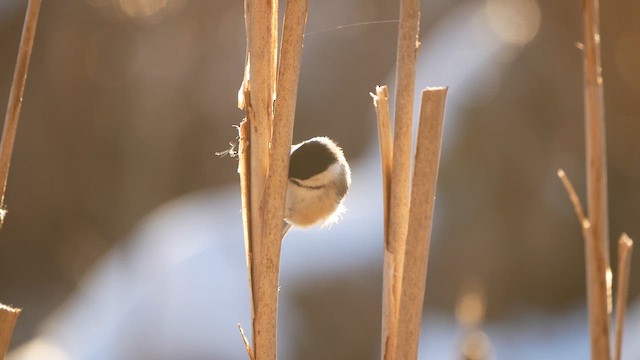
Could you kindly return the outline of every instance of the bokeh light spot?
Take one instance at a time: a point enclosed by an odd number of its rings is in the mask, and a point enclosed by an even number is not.
[[[142,18],[147,17],[154,16],[166,6],[169,0],[119,0],[119,5],[122,11],[128,16],[134,18]]]
[[[524,45],[533,39],[539,30],[541,19],[541,13],[538,5],[535,0],[488,0],[485,6],[485,10],[489,19],[492,28],[496,34],[508,42],[518,45]]]

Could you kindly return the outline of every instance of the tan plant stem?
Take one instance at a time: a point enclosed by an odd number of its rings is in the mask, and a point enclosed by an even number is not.
[[[16,64],[7,107],[2,135],[0,142],[0,180],[2,188],[0,196],[0,229],[3,223],[6,212],[4,200],[8,175],[17,128],[31,54],[35,37],[38,17],[41,4],[41,0],[29,0],[23,26]],[[0,357],[3,358],[9,347],[16,322],[21,310],[13,308],[0,304]]]
[[[382,352],[384,360],[392,360],[397,340],[398,309],[405,247],[408,224],[410,200],[409,192],[410,182],[413,109],[415,90],[416,59],[419,46],[419,27],[420,13],[418,0],[401,0],[397,53],[395,118],[394,129],[392,179],[390,184],[389,229],[389,235],[385,242],[384,259],[384,268],[393,270],[384,273],[383,284],[383,303]]]
[[[283,233],[283,222],[285,210],[285,203],[289,164],[296,107],[297,92],[301,63],[303,38],[306,21],[308,0],[289,0],[286,5],[283,29],[283,35],[277,84],[277,94],[271,146],[269,174],[267,178],[265,195],[264,199],[265,241],[268,244],[280,245]]]
[[[264,195],[262,202],[264,206],[261,213],[264,227],[262,253],[260,266],[263,272],[257,291],[261,301],[257,304],[254,337],[256,360],[276,358],[276,353],[278,283],[286,192],[290,154],[296,106],[297,91],[302,53],[302,45],[307,13],[307,0],[289,0],[286,5],[276,93],[275,114],[273,126],[269,162],[269,168]]]
[[[251,243],[251,225],[250,186],[250,153],[248,149],[248,145],[250,140],[250,132],[247,119],[244,119],[238,128],[238,156],[239,160],[238,167],[238,172],[240,180],[240,184],[242,208],[242,217],[244,233],[244,237],[246,261],[248,271],[249,285],[252,295],[253,293],[253,260]],[[251,105],[248,102],[250,98],[249,90],[245,90],[243,97],[247,100],[242,100],[243,107]],[[252,319],[253,317],[253,306],[252,308]]]
[[[558,173],[573,205],[580,224],[585,246],[587,290],[588,309],[592,339],[591,344],[592,354],[601,354],[599,355],[592,355],[592,359],[608,359],[608,356],[601,358],[602,354],[597,351],[601,351],[603,339],[600,335],[594,339],[593,334],[598,334],[593,325],[607,321],[608,324],[608,319],[602,319],[602,317],[608,318],[606,292],[604,297],[601,290],[606,288],[606,276],[595,276],[592,264],[588,262],[590,259],[599,263],[603,263],[602,253],[597,251],[598,245],[593,236],[591,223],[584,213],[582,205],[579,198],[576,193],[574,188],[564,171],[561,168]]]
[[[620,237],[618,244],[617,291],[616,294],[616,318],[615,337],[614,360],[620,360],[622,351],[623,335],[625,313],[626,313],[629,279],[633,242],[624,232]]]
[[[247,64],[238,106],[245,108],[247,116],[240,128],[240,170],[242,191],[246,250],[252,300],[253,328],[253,349],[248,349],[251,360],[275,360],[277,356],[277,320],[278,284],[289,163],[302,51],[302,44],[307,14],[308,0],[287,0],[283,28],[282,47],[279,58],[280,63],[277,69],[277,33],[278,23],[277,0],[245,0],[245,17],[248,40]]]
[[[384,222],[384,239],[388,238],[390,195],[390,185],[392,173],[393,151],[393,141],[391,127],[391,119],[388,98],[388,86],[376,86],[376,94],[371,94],[374,100],[374,104],[376,111],[380,147],[382,170],[383,192]]]
[[[580,200],[575,191],[575,189],[563,169],[558,169],[557,174],[562,182],[565,189],[574,208],[574,210],[582,228],[589,228],[590,226],[589,222],[584,212],[582,204]]]
[[[0,196],[0,228],[6,214],[6,208],[4,200],[9,170],[15,139],[26,80],[30,60],[36,31],[39,12],[41,4],[41,0],[29,0],[21,37],[16,64],[7,107],[2,135],[0,142],[0,180],[2,188]]]
[[[255,360],[255,355],[254,357],[253,351],[249,342],[245,335],[244,331],[240,324],[237,324],[238,329],[244,345],[247,352],[247,354],[250,360]]]
[[[383,332],[382,339],[388,339],[390,334],[394,318],[393,309],[393,298],[392,283],[395,262],[393,257],[386,246],[389,242],[389,222],[391,217],[390,210],[390,187],[392,174],[393,158],[393,141],[391,127],[391,119],[388,100],[388,90],[387,86],[377,86],[375,95],[371,94],[374,100],[374,105],[376,109],[381,157],[383,189],[384,231],[384,239],[383,292],[383,309],[382,307]],[[388,345],[383,341],[383,358],[387,356],[386,353]]]
[[[264,266],[265,262],[262,209],[262,199],[269,163],[269,145],[273,115],[274,58],[276,50],[272,41],[273,33],[273,17],[277,17],[277,7],[272,0],[245,0],[245,20],[248,42],[248,59],[249,78],[244,86],[246,119],[249,130],[249,184],[249,201],[242,201],[248,203],[250,224],[249,229],[245,228],[245,232],[249,231],[247,257],[251,263],[249,276],[251,283],[253,325],[252,327],[255,359],[261,359],[260,355],[271,351],[275,360],[275,344],[270,344],[275,336],[275,329],[267,331],[274,316],[266,312],[268,308],[261,296],[270,290],[265,289],[265,277],[269,279],[268,270]]]
[[[411,203],[400,298],[399,305],[397,344],[395,350],[395,359],[405,359],[409,360],[418,358],[418,347],[427,274],[428,259],[437,181],[440,157],[445,104],[447,88],[428,88],[422,92],[422,98],[412,184],[411,189]]]
[[[9,347],[16,322],[19,315],[20,315],[21,309],[17,309],[1,304],[0,305],[0,359],[4,359],[4,357]]]
[[[608,201],[607,188],[605,132],[602,70],[601,65],[600,46],[601,40],[599,28],[599,0],[583,0],[583,27],[584,47],[583,56],[584,100],[587,172],[587,194],[588,216],[591,226],[590,230],[593,240],[592,246],[587,246],[588,292],[591,346],[592,359],[608,359],[610,355],[609,342],[609,308],[611,291],[607,284],[606,274],[609,269]]]

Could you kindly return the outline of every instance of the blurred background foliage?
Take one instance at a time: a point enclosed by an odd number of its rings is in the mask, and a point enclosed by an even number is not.
[[[71,0],[43,2],[8,186],[8,217],[0,235],[0,301],[24,308],[13,341],[21,344],[33,335],[39,322],[68,296],[91,265],[116,242],[124,241],[136,222],[149,211],[171,199],[196,190],[237,183],[236,162],[214,156],[236,136],[232,126],[244,117],[235,104],[244,66],[245,42],[242,1],[130,0]],[[469,3],[483,4],[488,12],[497,11],[495,26],[516,26],[503,33],[516,45],[498,63],[483,70],[476,86],[478,93],[456,111],[462,114],[445,140],[439,183],[434,246],[430,263],[427,305],[452,311],[464,282],[473,277],[485,284],[489,319],[503,319],[524,306],[559,312],[584,301],[584,266],[582,240],[574,213],[555,172],[563,166],[582,195],[584,191],[584,141],[582,115],[582,59],[575,43],[581,39],[580,3],[548,0],[423,1],[423,38],[446,17]],[[396,23],[387,23],[335,28],[342,25],[398,18],[398,3],[379,0],[310,0],[294,142],[320,134],[336,138],[353,164],[377,141],[374,110],[368,93],[378,84],[391,83],[395,59]],[[640,2],[616,0],[601,3],[602,61],[604,67],[612,245],[623,230],[640,240],[640,32]],[[27,1],[7,0],[0,2],[0,103],[4,112]],[[347,294],[342,300],[317,300],[329,292],[313,286],[298,298],[311,319],[325,316],[322,307],[379,307],[379,298],[364,305],[359,297],[350,297],[343,279],[334,279],[334,288]],[[356,275],[377,294],[380,284],[379,270]],[[417,80],[418,87],[449,84],[430,81],[428,76]],[[534,24],[533,30],[519,35],[520,20]],[[631,280],[630,299],[640,292],[640,282]],[[632,279],[640,278],[640,266],[632,266]],[[380,326],[377,319],[371,319],[370,329]],[[617,260],[612,246],[612,264]]]

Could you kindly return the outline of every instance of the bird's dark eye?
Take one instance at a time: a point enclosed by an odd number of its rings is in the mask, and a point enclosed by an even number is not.
[[[330,148],[320,140],[312,139],[303,143],[291,154],[289,172],[289,178],[304,180],[321,173],[327,169],[330,165],[336,161],[336,156]]]

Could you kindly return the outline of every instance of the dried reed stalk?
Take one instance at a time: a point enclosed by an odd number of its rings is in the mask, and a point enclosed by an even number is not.
[[[264,208],[262,212],[264,230],[262,234],[263,248],[262,267],[264,275],[258,288],[259,297],[262,301],[258,305],[256,314],[264,316],[264,322],[258,315],[254,324],[254,339],[256,359],[276,359],[276,332],[278,281],[286,192],[290,154],[296,105],[297,91],[301,61],[302,45],[307,13],[307,0],[289,0],[286,4],[282,44],[277,82],[277,92],[269,162],[269,170],[263,200]],[[261,342],[260,334],[269,335],[263,337]]]
[[[297,92],[301,63],[303,39],[307,16],[308,0],[289,0],[286,5],[283,32],[282,45],[278,70],[274,122],[271,143],[271,151],[269,161],[269,169],[264,200],[265,235],[265,242],[279,245],[282,239],[286,191],[288,180],[288,172],[296,107]]]
[[[620,237],[618,244],[617,290],[616,295],[616,318],[615,337],[614,360],[620,360],[623,339],[624,319],[626,311],[628,289],[631,259],[633,246],[633,242],[624,232]]]
[[[307,0],[289,0],[286,5],[279,70],[276,83],[277,37],[277,2],[273,0],[246,0],[245,5],[248,39],[248,75],[243,82],[243,97],[239,103],[244,105],[247,114],[246,121],[241,124],[239,151],[246,253],[252,300],[253,326],[253,350],[247,348],[250,358],[256,360],[277,359],[277,316],[278,284],[286,189],[302,49],[302,44],[308,5]],[[250,140],[249,151],[245,150]]]
[[[244,183],[250,190],[242,189],[242,195],[249,195],[249,199],[243,199],[243,211],[248,220],[249,228],[245,228],[245,237],[250,284],[252,300],[253,342],[255,355],[258,347],[273,352],[275,357],[275,345],[269,345],[271,337],[275,338],[275,330],[269,331],[271,323],[275,324],[275,314],[271,316],[264,312],[272,306],[264,303],[273,297],[267,295],[264,300],[261,295],[268,291],[264,285],[265,269],[263,265],[265,254],[263,250],[262,197],[268,169],[269,144],[273,115],[272,107],[273,97],[273,82],[274,54],[276,50],[272,43],[273,31],[273,17],[277,17],[277,7],[272,0],[245,0],[245,21],[248,50],[247,61],[248,73],[243,80],[246,124],[249,128],[249,160],[241,158],[247,155],[246,151],[240,152],[241,162],[249,166],[249,172],[246,176]]]
[[[583,62],[584,101],[586,146],[587,178],[587,202],[591,227],[590,231],[593,241],[587,247],[587,257],[590,330],[592,359],[608,359],[610,355],[609,344],[609,309],[611,289],[606,280],[606,274],[609,269],[608,201],[607,188],[605,130],[604,115],[603,84],[601,72],[599,17],[599,0],[583,0],[583,35],[584,39]]]
[[[4,200],[10,163],[14,144],[26,80],[37,24],[41,0],[29,0],[21,37],[16,64],[9,97],[0,146],[0,180],[2,187],[0,195],[0,227],[2,226],[6,212],[6,208]]]
[[[251,294],[253,294],[254,289],[253,276],[253,261],[251,243],[251,224],[250,187],[250,153],[248,149],[250,134],[248,127],[248,121],[246,120],[241,122],[238,128],[238,156],[239,160],[238,167],[238,172],[240,180],[241,197],[242,205],[242,218],[244,233],[244,238],[246,261],[248,272],[249,286]],[[248,355],[250,360],[256,360],[251,347],[240,324],[237,324],[238,328]],[[248,103],[250,95],[246,89],[241,97],[242,107],[250,106]],[[254,301],[252,296],[252,319],[254,314],[253,303]]]
[[[382,169],[383,191],[384,225],[384,239],[388,238],[390,196],[390,185],[392,173],[393,151],[393,141],[391,127],[391,120],[388,98],[388,86],[376,86],[376,94],[370,94],[373,98],[377,116],[378,129],[380,148]]]
[[[391,127],[391,119],[388,100],[388,90],[387,86],[376,86],[376,95],[372,94],[376,110],[381,158],[383,187],[384,233],[385,244],[384,248],[383,299],[382,317],[383,321],[382,339],[388,339],[394,328],[394,315],[393,311],[394,305],[393,291],[392,291],[395,260],[387,245],[389,244],[390,198],[390,191],[393,163],[393,141]],[[391,353],[390,346],[383,342],[382,346],[383,358],[386,358],[386,348]]]
[[[246,351],[249,358],[249,360],[255,360],[255,355],[254,357],[253,351],[249,342],[245,334],[243,329],[240,324],[237,324],[238,329],[244,345]]]
[[[0,304],[0,359],[4,359],[4,357],[9,347],[14,328],[18,317],[20,315],[21,309],[17,309],[6,306],[7,305]]]
[[[403,265],[409,214],[410,198],[409,194],[411,165],[411,155],[413,112],[415,89],[416,59],[419,46],[419,27],[420,13],[418,0],[401,0],[396,68],[396,94],[393,150],[392,180],[390,184],[389,226],[388,236],[385,240],[383,288],[383,302],[382,347],[383,359],[392,360],[394,355],[397,341],[398,310],[401,287]]]
[[[447,88],[426,88],[422,93],[422,98],[412,184],[411,189],[411,201],[400,297],[399,304],[397,343],[393,359],[417,359],[423,304],[426,284],[430,239],[441,148],[443,121]]]
[[[262,228],[261,203],[268,167],[269,143],[273,118],[273,85],[275,81],[273,74],[274,62],[274,53],[278,50],[272,45],[273,30],[273,17],[277,17],[277,7],[272,0],[245,0],[245,19],[248,42],[248,59],[249,77],[245,99],[247,119],[250,130],[250,183],[251,239],[262,239]],[[262,241],[252,241],[251,247],[252,255],[259,258],[262,251]]]
[[[0,142],[0,179],[2,186],[0,197],[0,229],[2,226],[6,213],[6,207],[4,201],[8,175],[17,128],[29,64],[36,32],[38,16],[42,0],[29,0],[23,26],[16,64],[7,107],[2,135]],[[8,349],[16,322],[21,310],[12,308],[0,303],[0,357],[3,358]]]
[[[571,182],[566,174],[563,169],[558,169],[557,174],[566,190],[570,200],[574,206],[574,210],[578,219],[580,223],[583,234],[585,240],[592,235],[588,231],[591,227],[590,223],[585,214],[583,208],[582,204]]]

